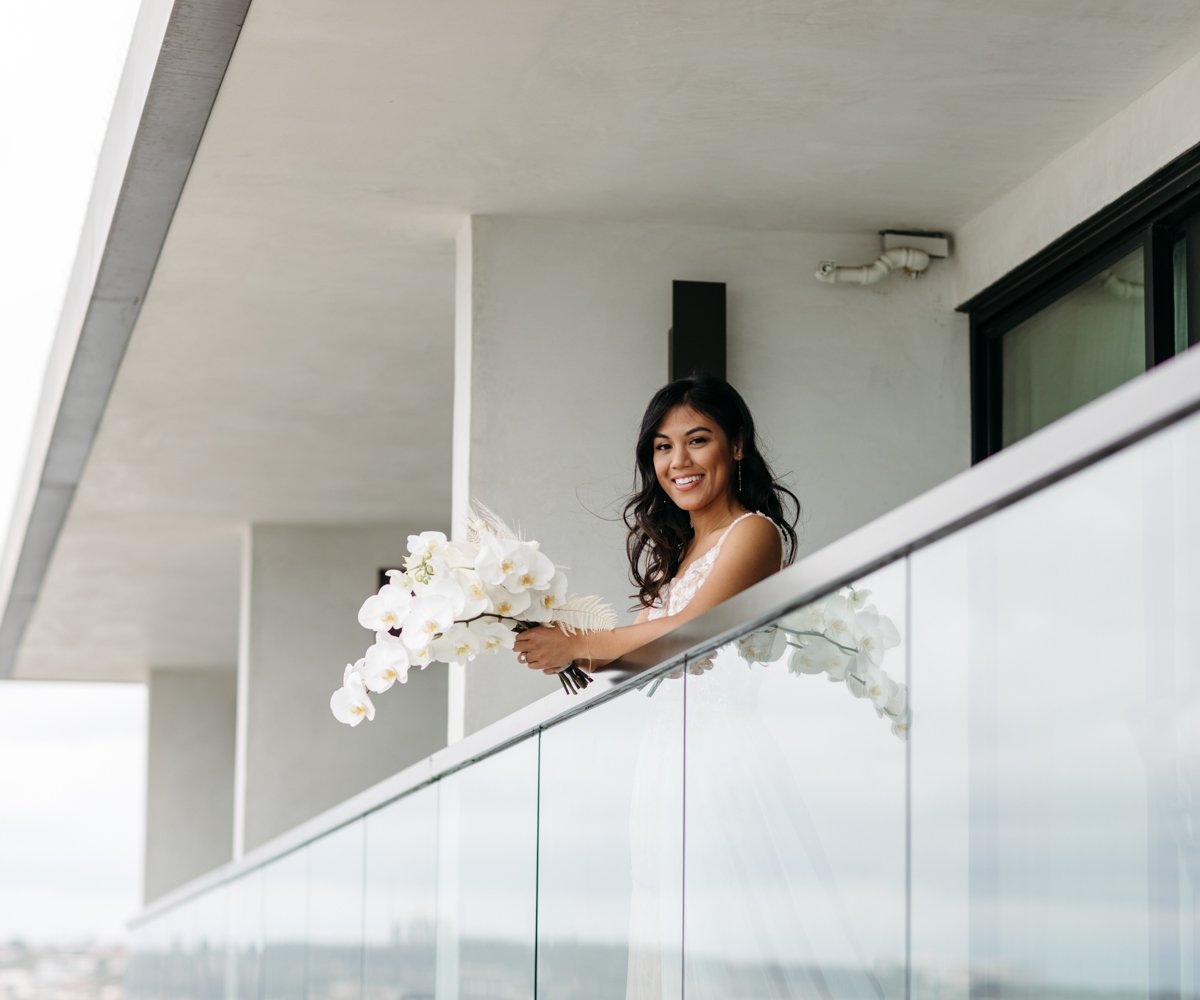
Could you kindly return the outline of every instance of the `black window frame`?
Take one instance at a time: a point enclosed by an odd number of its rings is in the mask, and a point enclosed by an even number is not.
[[[1188,346],[1200,343],[1200,148],[1198,144],[959,307],[970,318],[970,366],[972,465],[1001,450],[1001,343],[1004,335],[1099,272],[1142,246],[1145,290],[1146,370],[1175,355],[1174,302],[1174,242],[1181,236],[1185,237],[1188,298]]]

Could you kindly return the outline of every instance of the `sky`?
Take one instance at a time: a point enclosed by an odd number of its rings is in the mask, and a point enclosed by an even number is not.
[[[99,154],[139,5],[135,0],[65,0],[53,4],[0,0],[0,541],[8,544],[15,497],[23,471],[46,366],[76,250]],[[141,686],[89,685],[0,681],[0,941],[15,937],[45,943],[119,939],[139,900],[145,754],[145,691]]]
[[[7,681],[0,684],[0,942],[16,938],[41,944],[122,940],[125,922],[137,912],[140,903],[144,805],[146,691],[143,685],[87,684]]]

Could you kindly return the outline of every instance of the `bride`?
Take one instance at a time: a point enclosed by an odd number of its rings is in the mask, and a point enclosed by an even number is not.
[[[794,494],[778,483],[759,449],[752,417],[740,394],[722,379],[694,377],[670,383],[653,396],[644,415],[636,447],[637,487],[625,510],[629,564],[641,610],[634,625],[599,633],[569,635],[544,625],[524,632],[515,641],[520,661],[551,674],[572,662],[589,671],[604,666],[769,576],[793,558],[796,546],[794,524],[799,506]],[[630,903],[627,933],[626,1000],[659,1000],[681,993],[680,835],[680,732],[669,724],[643,730],[631,787],[630,823]],[[730,844],[731,856],[762,845]],[[691,992],[719,996],[697,981]]]
[[[588,671],[598,669],[708,610],[779,570],[796,555],[795,523],[800,506],[794,494],[778,482],[759,449],[752,416],[740,394],[724,380],[695,375],[669,383],[653,396],[644,414],[636,446],[636,490],[625,508],[628,559],[641,610],[634,624],[606,632],[569,635],[552,627],[537,627],[518,635],[515,645],[519,661],[551,675],[574,663]]]

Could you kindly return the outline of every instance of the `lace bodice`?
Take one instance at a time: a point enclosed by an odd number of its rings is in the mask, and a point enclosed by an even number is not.
[[[741,515],[729,524],[713,546],[695,561],[680,575],[666,584],[660,593],[659,603],[650,609],[647,618],[653,620],[679,613],[687,606],[708,578],[712,568],[716,562],[721,548],[734,526],[747,517],[758,516],[770,519],[767,515],[757,511],[750,511]]]

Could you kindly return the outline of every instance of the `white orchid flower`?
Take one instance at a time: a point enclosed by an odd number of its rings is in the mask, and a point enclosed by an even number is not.
[[[488,586],[489,604],[487,611],[507,618],[517,618],[521,616],[529,609],[532,599],[531,593],[527,591],[515,594],[500,586]]]
[[[407,549],[410,559],[418,564],[426,559],[439,554],[445,549],[449,543],[446,535],[439,531],[427,531],[414,535],[409,535],[407,539]]]
[[[856,589],[852,587],[846,587],[846,598],[849,602],[855,611],[861,610],[866,604],[866,602],[872,591],[868,589]]]
[[[372,692],[381,693],[387,690],[396,682],[405,683],[410,663],[408,648],[401,639],[392,636],[387,632],[379,632],[376,637],[376,641],[367,651],[361,671],[366,687]]]
[[[434,659],[448,663],[457,662],[461,663],[473,660],[482,650],[482,645],[477,635],[464,623],[456,622],[433,642]]]
[[[486,533],[480,540],[480,549],[475,564],[475,568],[483,582],[492,587],[503,587],[516,595],[530,589],[540,590],[548,586],[556,572],[553,563],[539,551],[537,542],[525,542],[515,539],[501,539]]]
[[[428,585],[418,589],[418,597],[427,598],[444,598],[450,606],[452,619],[467,617],[464,613],[468,602],[467,596],[461,584],[454,573],[447,569],[446,574],[435,576]]]
[[[782,618],[781,623],[784,627],[799,632],[820,632],[824,631],[826,620],[825,602],[814,602],[792,612]]]
[[[411,592],[413,588],[411,577],[405,571],[398,569],[389,569],[384,572],[390,583],[400,587]]]
[[[886,716],[894,720],[901,719],[908,715],[907,688],[903,683],[895,682],[894,690],[890,698],[882,705],[876,703],[876,709],[880,717]]]
[[[367,598],[358,612],[358,621],[362,626],[375,632],[386,631],[400,627],[408,613],[413,598],[409,589],[397,583],[388,583],[383,586],[378,593]]]
[[[735,640],[738,653],[749,663],[765,664],[779,660],[787,649],[786,632],[772,625]]]
[[[902,717],[896,719],[892,722],[891,729],[892,733],[902,740],[907,740],[911,725],[911,713],[906,711]]]
[[[454,608],[449,599],[441,595],[419,595],[413,602],[403,624],[401,637],[411,652],[415,652],[429,645],[439,633],[444,633],[455,621]]]
[[[859,659],[847,673],[845,677],[845,682],[852,695],[859,699],[870,697],[870,692],[879,684],[882,673],[879,669]]]
[[[816,675],[827,671],[832,672],[840,669],[843,677],[845,669],[849,663],[849,657],[835,646],[821,638],[815,638],[799,648],[794,648],[790,657],[788,668],[790,672],[797,675],[805,674]]]
[[[478,554],[478,546],[470,543],[451,540],[439,551],[434,554],[454,570],[473,568]]]
[[[565,603],[567,596],[567,577],[561,572],[557,572],[546,587],[530,592],[531,601],[529,609],[525,613],[526,619],[532,621],[548,621],[553,618],[554,610]]]
[[[516,634],[511,628],[493,619],[480,619],[469,623],[468,628],[476,638],[481,652],[493,652],[499,649],[512,649],[514,645]]]
[[[351,726],[357,726],[364,719],[373,720],[375,712],[374,707],[366,692],[365,682],[359,670],[364,661],[360,660],[357,664],[348,664],[344,673],[343,686],[333,693],[330,700],[331,711],[337,720]]]
[[[430,639],[415,646],[407,646],[410,666],[423,669],[437,658],[434,650],[435,640]]]
[[[900,642],[900,634],[893,621],[886,616],[880,614],[873,604],[854,615],[854,643],[859,649],[860,655],[877,667],[882,661],[886,650],[898,646]]]
[[[831,662],[831,664],[827,669],[828,677],[831,682],[845,682],[850,674],[857,670],[858,662],[858,656],[848,655],[839,650],[842,654],[842,658]]]
[[[878,671],[870,677],[865,686],[865,694],[873,703],[877,711],[882,711],[896,693],[898,686],[894,680],[882,671]]]
[[[825,604],[825,618],[824,635],[840,645],[848,647],[856,647],[854,630],[855,612],[849,600],[840,596],[835,596],[828,599]]]
[[[489,596],[487,588],[474,569],[454,569],[452,573],[455,581],[463,594],[463,606],[455,617],[461,618],[472,619],[485,612],[489,605]]]

